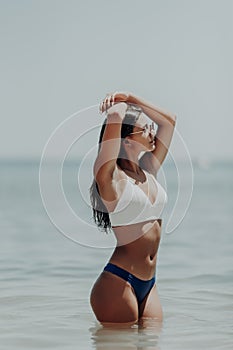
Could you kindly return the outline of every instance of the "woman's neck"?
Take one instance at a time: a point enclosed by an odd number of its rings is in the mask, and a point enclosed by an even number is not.
[[[146,181],[146,177],[144,172],[143,171],[140,167],[137,159],[137,163],[130,161],[126,159],[121,159],[119,166],[126,174],[135,180],[135,184],[143,183]]]
[[[126,170],[132,173],[139,174],[141,171],[141,169],[138,163],[138,159],[137,159],[134,161],[126,159],[123,158],[123,160],[121,157],[120,166],[122,170]]]
[[[132,172],[132,173],[139,174],[141,171],[141,169],[139,165],[139,154],[131,152],[129,153],[124,150],[123,149],[119,156],[120,160],[119,164],[121,168]]]

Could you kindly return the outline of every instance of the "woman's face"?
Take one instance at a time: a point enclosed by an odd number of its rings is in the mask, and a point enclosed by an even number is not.
[[[137,143],[137,147],[142,147],[141,151],[153,151],[155,148],[155,142],[154,138],[155,136],[154,123],[150,124],[148,124],[148,122],[146,118],[141,114],[136,122],[132,133],[128,135],[129,138]]]

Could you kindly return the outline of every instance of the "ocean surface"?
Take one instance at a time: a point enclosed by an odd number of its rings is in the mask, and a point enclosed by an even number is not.
[[[50,204],[54,205],[50,213],[43,205],[39,183],[39,161],[1,160],[0,166],[0,348],[5,350],[38,349],[158,349],[163,350],[202,349],[233,350],[233,162],[219,161],[208,163],[193,162],[193,190],[189,181],[183,186],[183,202],[179,205],[184,214],[177,227],[168,233],[167,225],[178,189],[177,182],[177,168],[164,164],[164,170],[169,199],[168,208],[164,218],[162,238],[159,253],[157,271],[157,285],[164,313],[164,323],[160,325],[153,320],[143,327],[119,328],[109,329],[101,327],[95,319],[89,304],[89,295],[91,287],[110,256],[114,245],[114,239],[111,234],[107,236],[98,230],[91,222],[91,210],[88,204],[87,194],[92,175],[89,164],[84,164],[80,173],[80,161],[65,164],[62,179],[66,201],[78,218],[77,222],[70,220],[56,194],[54,178],[57,176],[56,165],[50,163],[43,170],[43,176],[47,180]],[[190,178],[190,171],[184,163],[178,166],[183,180]],[[192,192],[189,206],[184,194]]]

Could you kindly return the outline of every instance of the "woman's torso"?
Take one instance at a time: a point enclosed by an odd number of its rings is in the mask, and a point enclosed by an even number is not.
[[[119,266],[130,272],[139,278],[146,280],[150,279],[154,276],[156,269],[157,254],[161,235],[161,220],[156,220],[154,221],[149,221],[126,226],[115,227],[113,230],[117,240],[117,245],[110,259],[110,262]]]
[[[109,261],[125,269],[141,279],[150,279],[155,274],[157,255],[161,233],[161,219],[156,216],[160,216],[163,207],[166,201],[166,193],[152,175],[145,172],[147,180],[143,183],[135,183],[135,180],[126,175],[124,171],[119,170],[115,180],[118,185],[119,200],[115,207],[117,209],[121,208],[114,218],[110,213],[110,218],[114,219],[116,226],[112,225],[115,236],[117,241],[117,245]],[[127,217],[133,222],[124,223]]]

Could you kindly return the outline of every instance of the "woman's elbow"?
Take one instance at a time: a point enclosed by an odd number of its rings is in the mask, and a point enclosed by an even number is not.
[[[170,121],[169,119],[170,123],[174,126],[172,127],[175,127],[177,118],[177,116],[178,115],[174,114],[170,117]]]
[[[166,116],[163,121],[163,125],[167,127],[168,128],[172,126],[173,127],[175,127],[176,122],[177,118],[176,114],[171,113],[167,115]]]

